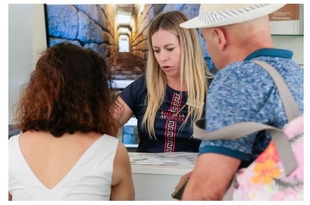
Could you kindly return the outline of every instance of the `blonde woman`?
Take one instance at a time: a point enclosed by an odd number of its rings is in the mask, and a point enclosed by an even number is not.
[[[192,138],[192,124],[195,120],[204,116],[204,105],[208,83],[208,77],[213,77],[208,72],[201,48],[197,31],[194,29],[183,29],[178,25],[188,20],[187,16],[179,11],[170,11],[159,15],[154,18],[149,27],[147,40],[149,48],[146,73],[128,86],[121,93],[117,100],[118,104],[124,109],[119,109],[123,116],[117,120],[120,127],[126,123],[133,115],[137,118],[138,124],[138,132],[140,140],[137,152],[176,152],[180,151],[191,152],[198,152],[200,141],[196,139]]]

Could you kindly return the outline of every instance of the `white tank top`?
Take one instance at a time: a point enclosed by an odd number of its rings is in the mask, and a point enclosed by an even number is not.
[[[23,156],[19,146],[19,135],[12,136],[9,140],[9,192],[12,196],[12,200],[89,200],[110,200],[113,166],[113,164],[119,140],[117,138],[107,135],[102,136],[96,140],[80,158],[64,178],[55,186],[51,189],[49,189],[40,182],[30,168]]]

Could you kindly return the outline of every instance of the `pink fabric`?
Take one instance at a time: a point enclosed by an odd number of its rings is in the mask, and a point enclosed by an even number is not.
[[[238,186],[234,189],[233,200],[303,200],[304,196],[303,186],[304,182],[304,176],[303,155],[304,151],[303,147],[304,143],[303,132],[303,128],[304,124],[303,115],[288,123],[283,129],[290,140],[290,143],[298,163],[298,168],[289,175],[285,176],[281,162],[278,156],[276,148],[273,142],[271,142],[265,151],[247,168],[239,170],[236,177],[238,184]]]

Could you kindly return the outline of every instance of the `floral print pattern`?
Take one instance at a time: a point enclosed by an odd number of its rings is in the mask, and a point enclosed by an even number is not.
[[[255,173],[257,173],[257,175],[252,178],[252,182],[255,184],[261,183],[261,184],[265,185],[270,183],[274,180],[272,179],[279,177],[281,173],[280,169],[276,167],[276,163],[274,161],[270,160],[266,160],[265,162],[255,164],[254,168],[253,168]]]
[[[236,176],[237,184],[234,190],[233,196],[233,200],[304,200],[304,177],[303,168],[304,170],[303,161],[303,145],[304,141],[303,134],[303,116],[302,116],[287,124],[284,131],[289,137],[291,146],[297,160],[298,166],[294,171],[287,176],[285,175],[282,164],[277,152],[274,142],[272,141],[267,148],[249,167],[239,170]]]

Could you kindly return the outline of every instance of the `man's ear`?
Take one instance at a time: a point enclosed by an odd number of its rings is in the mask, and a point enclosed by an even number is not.
[[[218,44],[219,50],[222,50],[220,51],[224,50],[225,46],[226,48],[227,42],[226,35],[224,34],[226,34],[224,29],[220,28],[214,28],[214,33],[215,31],[218,40]]]

